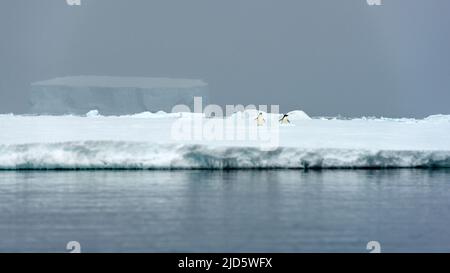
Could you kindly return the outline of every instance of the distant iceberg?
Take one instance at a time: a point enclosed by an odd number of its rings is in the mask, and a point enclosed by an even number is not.
[[[72,114],[82,115],[95,108],[104,115],[124,115],[149,111],[153,112],[160,111],[170,112],[175,105],[184,104],[193,109],[193,101],[195,96],[201,96],[206,104],[208,99],[208,84],[201,80],[188,79],[154,78],[130,77],[85,76],[74,76],[54,79],[32,83],[30,96],[31,104],[30,114],[51,114],[55,115]]]

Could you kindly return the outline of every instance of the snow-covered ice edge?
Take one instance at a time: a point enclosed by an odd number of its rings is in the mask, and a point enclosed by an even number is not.
[[[94,110],[83,116],[42,116],[0,115],[0,170],[86,170],[109,169],[210,169],[214,170],[233,169],[300,169],[367,168],[450,168],[450,115],[435,115],[422,119],[402,118],[398,119],[365,117],[353,119],[327,118],[311,118],[301,110],[288,112],[292,124],[287,127],[279,126],[280,145],[268,150],[260,147],[258,141],[198,140],[194,139],[180,141],[171,137],[171,127],[178,120],[190,126],[198,126],[188,118],[200,119],[204,122],[215,120],[218,125],[222,122],[219,118],[211,119],[206,117],[201,113],[186,113],[146,112],[132,115],[114,116],[103,116],[98,111]],[[234,120],[245,119],[252,123],[259,110],[247,110],[243,112],[237,112],[226,118]],[[273,119],[278,122],[279,114],[263,113],[268,120]],[[245,128],[236,127],[238,133]],[[262,127],[262,132],[268,128]]]
[[[327,169],[368,168],[450,168],[450,151],[404,151],[382,150],[375,151],[356,149],[308,149],[288,147],[280,147],[273,150],[263,150],[256,147],[212,147],[201,145],[188,144],[180,145],[168,145],[142,142],[108,141],[86,141],[82,142],[44,143],[36,144],[0,145],[0,170],[98,170],[105,169],[138,170],[208,169],[213,170],[240,169]]]

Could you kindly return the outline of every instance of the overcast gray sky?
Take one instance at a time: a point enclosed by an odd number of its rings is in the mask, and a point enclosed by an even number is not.
[[[364,115],[421,117],[438,113],[450,114],[450,0],[383,0],[384,5],[379,7],[368,6],[365,0],[82,0],[81,7],[69,7],[64,0],[2,0],[0,7],[0,112],[22,112],[26,110],[30,82],[68,75],[160,76],[204,79],[208,82],[212,94],[211,101],[220,104],[279,104],[282,111],[301,109],[312,115],[329,115],[360,116]]]

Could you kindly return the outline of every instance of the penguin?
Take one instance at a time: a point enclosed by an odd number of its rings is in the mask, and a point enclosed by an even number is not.
[[[288,115],[286,114],[282,115],[284,116],[278,121],[282,124],[290,124],[290,122],[288,118]]]
[[[257,126],[263,126],[265,122],[265,118],[264,120],[263,115],[264,114],[260,113],[259,114],[255,120],[257,121]]]

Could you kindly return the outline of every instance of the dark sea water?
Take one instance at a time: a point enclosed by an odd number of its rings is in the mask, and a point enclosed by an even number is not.
[[[382,170],[272,171],[62,171],[37,172],[33,171],[18,172],[8,171],[0,172],[0,252],[67,252],[66,245],[69,241],[79,241],[83,252],[368,252],[365,247],[369,241],[380,241],[382,252],[431,252],[450,251],[450,169],[434,170],[398,169],[394,170]]]

